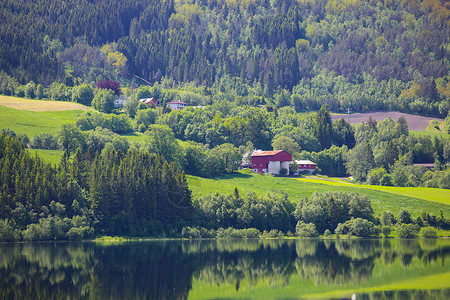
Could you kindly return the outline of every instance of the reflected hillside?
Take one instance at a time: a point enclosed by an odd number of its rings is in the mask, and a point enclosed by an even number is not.
[[[395,283],[401,279],[402,283],[427,278],[438,276],[445,281],[450,268],[445,262],[450,253],[450,241],[442,240],[308,240],[203,240],[132,242],[106,245],[87,242],[76,243],[5,244],[0,246],[0,299],[73,298],[79,299],[90,298],[101,299],[106,298],[169,299],[202,298],[235,297],[253,298],[258,292],[268,298],[286,297],[297,298],[303,295],[327,293],[364,289],[364,293],[369,299],[390,298],[391,293],[401,297],[403,289],[392,287],[390,292],[369,292],[376,287]],[[414,286],[410,288],[422,290],[418,295],[443,296],[449,288],[448,279],[439,289]]]

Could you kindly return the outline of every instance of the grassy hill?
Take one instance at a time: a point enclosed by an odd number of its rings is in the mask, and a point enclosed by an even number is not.
[[[0,129],[8,128],[19,134],[26,134],[31,138],[37,134],[48,133],[55,135],[62,123],[73,122],[77,116],[87,109],[87,107],[76,103],[68,102],[29,100],[21,98],[0,96]]]
[[[236,186],[241,193],[254,192],[260,194],[266,194],[270,192],[286,192],[291,201],[296,201],[302,197],[307,197],[316,192],[336,191],[349,193],[356,192],[367,196],[371,201],[376,214],[380,214],[384,210],[389,210],[397,215],[402,207],[406,209],[415,217],[419,216],[423,210],[439,215],[441,210],[447,218],[450,214],[450,201],[448,195],[450,191],[428,188],[420,188],[420,194],[416,192],[415,188],[398,188],[392,187],[382,190],[383,187],[351,184],[336,184],[332,182],[324,181],[299,180],[292,178],[286,178],[252,174],[251,172],[240,172],[212,179],[208,179],[192,176],[187,176],[189,186],[192,191],[195,198],[211,193],[232,193]]]

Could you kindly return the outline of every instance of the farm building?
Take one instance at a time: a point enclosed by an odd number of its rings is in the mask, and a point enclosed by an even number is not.
[[[289,165],[292,161],[292,155],[282,150],[275,150],[273,151],[258,151],[253,153],[251,157],[251,167],[253,172],[257,173],[261,173],[280,174],[281,169],[286,169],[286,174],[289,175]]]
[[[173,110],[183,110],[186,106],[187,108],[188,104],[180,101],[172,101],[167,103],[169,107]]]
[[[314,162],[307,160],[298,160],[294,161],[298,164],[298,172],[299,174],[305,171],[309,172],[309,174],[312,174],[316,168],[316,164]]]
[[[157,100],[154,98],[142,98],[144,99],[140,99],[139,102],[142,102],[147,105],[154,105],[152,106],[157,107]]]

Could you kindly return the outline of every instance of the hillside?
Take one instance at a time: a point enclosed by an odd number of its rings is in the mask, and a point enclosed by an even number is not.
[[[447,117],[450,85],[448,81],[449,59],[448,35],[450,12],[448,2],[437,0],[378,1],[254,0],[241,1],[221,0],[174,0],[156,1],[144,0],[128,2],[114,0],[76,1],[22,1],[8,0],[1,3],[0,45],[0,94],[21,93],[19,86],[32,82],[47,87],[53,82],[63,83],[69,87],[81,82],[93,83],[101,79],[117,79],[132,86],[144,82],[136,79],[135,75],[151,83],[162,82],[170,86],[189,83],[212,88],[203,90],[205,96],[215,95],[216,91],[234,93],[248,103],[259,105],[294,106],[298,109],[317,110],[324,104],[329,104],[332,111],[344,112],[349,108],[355,112],[390,110],[443,117]],[[289,93],[289,98],[283,98],[284,90]]]
[[[381,215],[382,211],[389,210],[397,215],[402,208],[407,209],[415,217],[420,216],[423,210],[439,215],[442,210],[446,216],[450,214],[450,203],[447,197],[449,194],[448,190],[431,189],[429,188],[424,191],[416,199],[414,188],[407,188],[401,191],[401,188],[372,186],[361,186],[354,184],[331,184],[327,181],[299,180],[292,178],[284,178],[258,175],[247,172],[248,173],[238,173],[213,179],[208,179],[191,176],[187,177],[189,186],[193,193],[194,197],[198,197],[206,195],[210,193],[224,193],[229,194],[233,193],[234,188],[238,188],[241,194],[252,192],[262,195],[272,192],[278,193],[285,192],[291,201],[296,202],[303,197],[309,197],[315,192],[323,193],[324,192],[335,191],[351,193],[355,192],[367,196],[372,203],[376,215]],[[426,201],[424,198],[424,194],[428,197]],[[405,194],[405,190],[410,191]]]

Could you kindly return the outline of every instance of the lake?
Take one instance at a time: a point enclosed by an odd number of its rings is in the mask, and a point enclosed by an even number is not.
[[[118,243],[64,242],[0,244],[0,299],[86,299],[198,299],[231,298],[274,299],[278,298],[363,299],[450,299],[450,240],[445,239],[433,240],[357,240],[282,239],[276,240],[182,240],[148,241]]]

